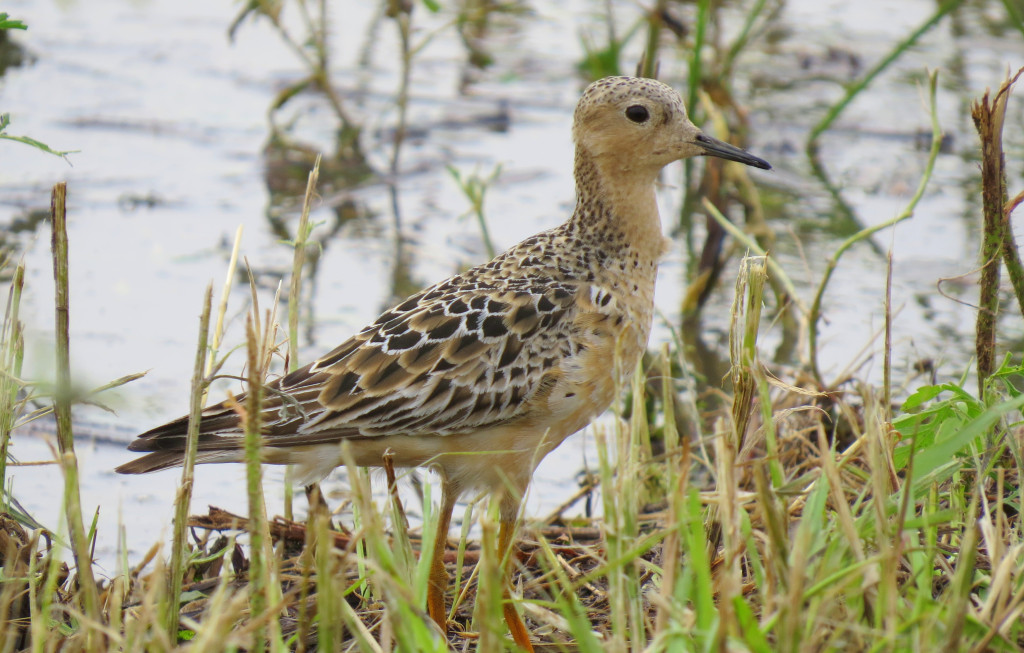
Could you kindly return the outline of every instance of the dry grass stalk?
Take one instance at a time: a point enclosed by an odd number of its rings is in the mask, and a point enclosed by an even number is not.
[[[207,286],[201,311],[198,342],[190,395],[189,423],[186,437],[187,441],[181,480],[175,502],[175,515],[171,549],[171,559],[168,582],[168,606],[166,610],[165,624],[169,638],[173,641],[177,639],[179,623],[178,610],[184,564],[187,553],[186,526],[190,512],[201,413],[208,383],[204,375],[206,364],[212,297],[212,284]]]
[[[71,418],[71,391],[69,317],[69,277],[66,199],[66,182],[60,182],[53,187],[51,205],[52,239],[51,249],[53,254],[55,287],[57,388],[54,403],[61,468],[64,476],[64,508],[72,544],[84,614],[91,623],[98,624],[101,620],[97,588],[93,573],[90,547],[82,516],[77,458],[75,454]],[[86,647],[99,646],[99,636],[87,628]]]
[[[293,261],[288,300],[288,348],[286,369],[290,372],[299,368],[298,341],[299,317],[302,299],[302,275],[305,263],[307,246],[313,226],[310,225],[309,216],[316,193],[321,156],[318,155],[309,174],[299,222],[293,247]]]
[[[238,407],[244,421],[245,455],[250,531],[249,601],[250,613],[253,618],[261,617],[266,609],[275,603],[271,590],[271,582],[273,578],[271,544],[267,526],[262,484],[261,421],[263,390],[269,358],[267,342],[275,326],[269,317],[262,334],[258,322],[258,307],[254,307],[253,313],[247,316],[248,385],[244,408]],[[255,628],[253,632],[251,650],[264,650],[265,634],[263,628]]]
[[[315,225],[310,224],[309,217],[316,192],[322,156],[318,153],[308,177],[299,223],[296,230],[296,235],[293,245],[293,261],[288,300],[288,345],[285,369],[291,372],[299,368],[299,321],[302,298],[302,276],[306,258],[306,250],[311,233]],[[286,470],[286,477],[284,503],[284,517],[290,521],[293,517],[293,499],[291,477],[291,465]],[[319,488],[311,487],[308,493],[319,492]]]

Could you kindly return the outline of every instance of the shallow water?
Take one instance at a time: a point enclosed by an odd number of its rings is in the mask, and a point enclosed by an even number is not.
[[[262,305],[267,305],[293,254],[274,228],[294,228],[295,212],[272,204],[261,153],[268,137],[266,111],[272,96],[300,74],[293,56],[265,24],[246,22],[230,44],[225,31],[239,5],[228,3],[103,1],[64,3],[12,0],[4,10],[30,24],[29,32],[14,36],[35,60],[0,77],[1,109],[12,113],[10,133],[31,135],[59,149],[78,149],[68,164],[20,145],[0,142],[0,224],[10,224],[47,205],[52,183],[68,180],[72,283],[72,342],[75,377],[86,388],[145,369],[148,376],[105,397],[116,416],[87,406],[75,412],[82,444],[86,511],[103,504],[101,531],[112,532],[122,504],[131,556],[145,550],[169,521],[177,472],[130,479],[109,471],[129,457],[119,442],[185,412],[202,291],[211,279],[219,293],[235,228],[244,224],[243,253],[259,276]],[[460,94],[465,52],[449,31],[433,39],[414,62],[409,115],[411,134],[404,150],[398,183],[407,265],[396,272],[390,199],[383,183],[325,195],[328,204],[355,206],[358,217],[342,221],[326,206],[312,216],[337,231],[324,245],[303,346],[305,360],[341,341],[385,308],[397,276],[426,284],[486,258],[477,227],[445,165],[486,176],[500,163],[503,172],[487,193],[488,225],[499,249],[565,219],[572,206],[570,119],[582,83],[574,70],[583,53],[579,32],[601,37],[603,3],[580,1],[503,18],[486,42],[496,63]],[[888,220],[903,208],[918,183],[927,155],[914,136],[929,129],[923,81],[925,66],[940,68],[939,118],[950,139],[916,217],[848,252],[829,287],[820,339],[821,362],[828,378],[881,349],[886,249],[894,255],[895,365],[902,379],[920,359],[934,359],[940,378],[959,377],[972,357],[973,310],[939,294],[935,282],[976,268],[978,193],[976,145],[967,102],[1024,63],[1024,38],[999,26],[1001,3],[979,2],[946,18],[855,101],[822,140],[822,160],[843,201],[863,226]],[[858,77],[935,10],[931,0],[850,3],[803,0],[783,3],[767,34],[741,55],[734,90],[751,118],[750,149],[775,165],[775,170],[750,174],[777,208],[769,218],[778,238],[776,253],[808,303],[828,256],[850,232],[832,196],[813,174],[802,148],[808,130],[842,91],[840,85]],[[369,3],[343,3],[332,26],[337,78],[353,112],[365,121],[365,145],[372,168],[387,170],[398,78],[394,26],[386,21],[368,38]],[[22,313],[28,328],[27,378],[51,376],[52,286],[47,225],[11,235],[29,270]],[[538,473],[528,512],[541,515],[571,493],[587,457],[586,434],[553,452]],[[56,524],[59,507],[52,468],[16,468],[14,492],[43,523]],[[240,468],[200,468],[194,505],[245,511]],[[284,112],[302,138],[323,147],[330,141],[331,118],[318,97],[302,96]],[[677,324],[688,253],[679,240],[660,273],[657,300],[669,324]],[[1012,100],[1006,130],[1011,193],[1020,180],[1023,110]],[[709,340],[724,332],[732,279],[729,269],[704,316]],[[238,342],[249,289],[240,283],[232,289],[228,343]],[[664,216],[678,215],[680,172],[672,167],[660,197]],[[24,433],[13,450],[22,461],[47,457],[45,441]],[[668,47],[662,53],[662,77],[681,87],[685,66]],[[450,14],[430,15],[417,5],[418,37],[444,27]],[[637,19],[634,3],[616,2],[620,33]],[[1011,311],[1002,327],[1014,342],[1023,334]],[[622,58],[630,69],[643,44],[635,38]],[[114,538],[101,539],[100,559],[112,561]],[[877,379],[882,364],[875,357],[859,375]],[[375,44],[368,65],[355,66],[369,39]],[[280,483],[272,479],[270,506],[279,506]],[[777,330],[765,329],[766,352],[778,339]],[[726,9],[733,30],[743,18],[737,9]],[[663,324],[653,338],[665,341],[670,331]]]

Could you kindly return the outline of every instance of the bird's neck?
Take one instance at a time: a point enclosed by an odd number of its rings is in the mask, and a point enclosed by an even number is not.
[[[656,172],[641,170],[609,160],[603,160],[592,156],[581,145],[576,149],[575,172],[577,199],[575,211],[569,221],[569,227],[587,241],[592,241],[608,253],[636,256],[649,261],[658,261],[664,252],[665,245],[655,193]]]

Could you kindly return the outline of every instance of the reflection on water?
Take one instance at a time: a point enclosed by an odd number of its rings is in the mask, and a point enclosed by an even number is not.
[[[31,58],[20,44],[10,36],[11,31],[3,29],[0,33],[0,78],[4,75],[8,68],[21,66],[31,62]]]
[[[270,198],[270,206],[277,206],[301,199],[305,191],[308,175],[318,155],[322,154],[318,192],[322,195],[327,195],[365,183],[373,179],[374,173],[359,149],[350,146],[322,152],[313,145],[296,142],[279,131],[274,130],[263,152],[265,182]]]
[[[0,262],[4,262],[0,269],[0,280],[7,282],[11,281],[15,266],[10,263],[19,259],[22,244],[27,239],[37,234],[41,226],[45,230],[49,217],[49,208],[26,208],[9,216],[9,220],[0,230]]]

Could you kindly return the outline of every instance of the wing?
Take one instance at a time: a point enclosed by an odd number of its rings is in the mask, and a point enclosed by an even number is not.
[[[573,315],[578,286],[546,277],[511,280],[498,274],[487,280],[457,276],[413,296],[384,314],[354,337],[316,361],[267,386],[263,415],[265,446],[278,447],[336,442],[349,437],[369,437],[387,434],[454,434],[517,419],[556,382],[560,361],[575,354],[579,345],[573,336]],[[200,452],[241,448],[240,420],[234,409],[224,404],[204,410],[200,431]],[[183,451],[187,417],[143,434],[128,447],[135,451]]]
[[[317,392],[315,403],[305,403],[313,409],[298,429],[304,434],[354,431],[362,436],[389,434],[449,434],[463,432],[511,420],[523,413],[555,372],[557,362],[572,352],[571,319],[565,319],[573,304],[573,294],[570,288],[557,285],[513,288],[460,287],[437,289],[413,298],[385,314],[349,342],[305,368],[282,379],[281,386],[285,393]]]

